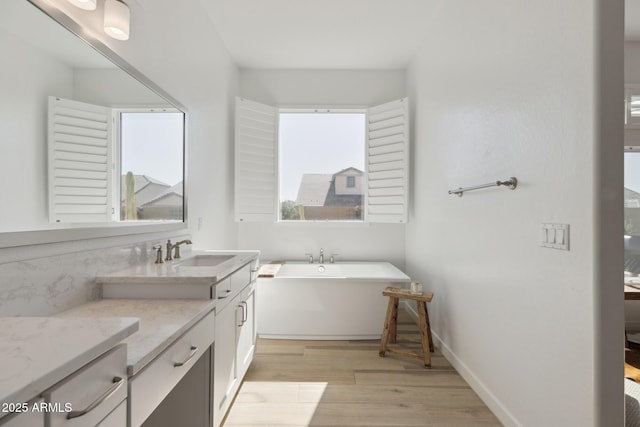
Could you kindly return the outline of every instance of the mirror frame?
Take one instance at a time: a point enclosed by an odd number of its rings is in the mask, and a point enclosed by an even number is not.
[[[153,82],[101,41],[83,31],[82,26],[51,4],[45,0],[27,0],[34,6],[108,59],[124,71],[184,113],[183,150],[183,222],[163,223],[152,221],[145,223],[116,223],[107,225],[99,224],[74,225],[73,228],[56,228],[28,231],[0,232],[0,249],[32,245],[56,243],[150,233],[184,231],[188,230],[187,163],[187,123],[188,119],[187,110],[182,104]]]

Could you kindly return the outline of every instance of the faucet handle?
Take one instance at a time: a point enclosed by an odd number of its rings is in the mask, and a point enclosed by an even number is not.
[[[337,253],[332,253],[330,256],[330,263],[332,264],[335,262],[335,258],[334,257],[341,254]]]
[[[155,263],[158,264],[164,263],[163,259],[162,250],[162,245],[159,244],[152,247],[152,249],[157,251],[156,254],[156,259]]]
[[[310,253],[305,253],[305,256],[308,256],[308,261],[311,265],[313,262],[313,255]]]
[[[171,242],[171,240],[167,240],[166,246],[167,250],[167,255],[166,253],[165,261],[169,261],[173,260],[172,254],[171,250],[172,251],[173,246]]]

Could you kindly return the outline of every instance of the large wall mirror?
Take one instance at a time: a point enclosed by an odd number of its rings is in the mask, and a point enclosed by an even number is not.
[[[96,51],[96,41],[86,42],[27,0],[1,0],[0,5],[0,48],[4,62],[0,70],[0,148],[0,191],[3,201],[0,211],[0,247],[184,228],[186,215],[184,182],[185,114],[180,104],[101,44]]]

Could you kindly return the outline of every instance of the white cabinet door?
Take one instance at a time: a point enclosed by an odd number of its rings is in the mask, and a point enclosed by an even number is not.
[[[256,338],[255,295],[255,283],[245,289],[241,294],[240,309],[241,307],[242,320],[238,325],[238,342],[236,354],[238,377],[243,378],[253,358],[255,347]]]
[[[127,383],[126,344],[121,344],[77,371],[50,389],[43,393],[44,401],[50,404],[63,406],[68,403],[71,407],[72,411],[68,413],[64,411],[53,411],[45,413],[45,424],[49,427],[89,427],[96,426],[124,401],[127,399]],[[122,425],[127,424],[124,418]]]
[[[146,366],[143,370],[131,378],[129,400],[131,407],[129,413],[129,423],[131,427],[139,427],[154,412],[198,360],[203,356],[214,341],[214,335],[217,319],[214,312],[210,312]]]
[[[239,317],[239,308],[237,302],[240,300],[239,295],[231,301],[218,313],[216,313],[215,332],[214,369],[214,401],[213,405],[214,417],[214,427],[219,426],[233,398],[237,376],[235,360],[236,336],[237,324]]]
[[[247,264],[225,280],[222,287],[216,286],[216,291],[225,290],[218,298],[222,297],[222,301],[218,300],[216,311],[214,365],[213,395],[214,427],[218,427],[222,421],[228,409],[253,358],[256,340],[255,297],[255,282],[251,283],[254,265]],[[227,280],[230,292],[226,292]]]

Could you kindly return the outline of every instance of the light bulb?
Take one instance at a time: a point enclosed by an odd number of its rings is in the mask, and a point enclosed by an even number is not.
[[[104,31],[110,36],[118,40],[129,40],[130,16],[130,11],[128,6],[124,3],[118,0],[105,0],[104,19]]]
[[[82,9],[91,11],[96,9],[97,5],[97,0],[68,0],[69,2],[70,3],[77,7]]]

